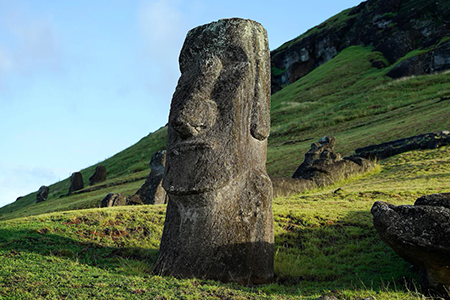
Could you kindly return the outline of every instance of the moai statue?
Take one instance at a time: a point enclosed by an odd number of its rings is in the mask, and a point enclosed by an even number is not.
[[[39,203],[47,200],[49,193],[49,187],[45,186],[41,186],[38,191],[36,197],[36,201],[34,202]]]
[[[159,256],[154,269],[155,274],[175,276],[185,278],[193,277],[252,284],[265,283],[273,277],[273,252],[274,248],[272,202],[272,185],[265,168],[267,143],[270,127],[270,55],[266,30],[258,22],[234,18],[221,20],[192,29],[187,35],[179,58],[181,75],[172,99],[169,121],[166,164],[163,185],[168,194],[168,203]]]
[[[102,182],[106,180],[106,167],[105,167],[102,165],[98,165],[95,170],[94,173],[89,179],[90,182],[89,185],[94,185],[98,183]]]
[[[73,172],[70,179],[71,184],[67,195],[69,195],[74,192],[80,190],[84,188],[83,178],[81,173],[79,172]]]
[[[128,198],[127,203],[128,205],[151,204],[166,204],[166,193],[162,186],[162,182],[164,174],[166,155],[166,151],[162,150],[154,153],[149,164],[151,171],[145,182],[141,187],[135,194]]]

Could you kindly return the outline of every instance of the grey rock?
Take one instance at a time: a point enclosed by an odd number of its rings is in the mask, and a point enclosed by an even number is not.
[[[68,194],[70,194],[76,191],[80,190],[84,188],[83,178],[81,173],[79,172],[73,172],[70,179],[71,184],[69,188]]]
[[[340,154],[334,151],[334,147],[336,142],[336,138],[327,136],[312,144],[310,150],[305,155],[304,161],[297,169],[291,178],[307,180],[312,181],[316,187],[328,185],[351,176],[369,171],[374,167],[374,163],[372,161],[358,157],[350,157],[342,158]]]
[[[425,292],[434,295],[439,295],[448,299],[449,295],[446,291],[450,291],[450,209],[442,206],[420,205],[407,205],[397,206],[383,202],[375,202],[371,210],[373,217],[373,223],[381,239],[395,251],[398,255],[418,268],[420,273],[420,284]],[[436,195],[427,200],[422,198],[419,202],[428,203],[443,200]]]
[[[90,183],[88,184],[93,185],[102,182],[106,180],[106,167],[102,166],[103,165],[98,165],[95,170],[94,174],[89,178]]]
[[[405,152],[420,149],[434,149],[443,146],[450,145],[450,133],[447,131],[442,131],[440,132],[435,132],[418,135],[387,142],[375,145],[359,148],[355,150],[356,156],[371,159],[382,159]]]
[[[37,195],[36,196],[36,203],[42,202],[47,200],[49,193],[49,187],[45,186],[41,186],[38,191]]]
[[[102,199],[100,207],[106,207],[121,206],[126,205],[127,198],[119,193],[109,193],[104,197],[106,198]]]
[[[414,205],[422,205],[444,207],[450,209],[450,193],[438,193],[436,194],[426,195],[421,197],[416,200]]]
[[[162,181],[164,174],[166,155],[166,151],[162,150],[154,153],[151,159],[149,166],[151,171],[145,182],[138,191],[127,200],[127,205],[152,204],[163,204],[167,203],[167,198],[166,193],[162,186]]]
[[[180,55],[181,76],[172,99],[168,128],[167,159],[163,185],[169,196],[165,222],[159,255],[154,270],[155,274],[213,279],[222,281],[257,284],[267,282],[273,278],[273,257],[274,246],[272,204],[272,185],[265,169],[267,143],[270,127],[270,66],[268,42],[266,30],[257,22],[235,18],[222,20],[194,28],[188,33]]]

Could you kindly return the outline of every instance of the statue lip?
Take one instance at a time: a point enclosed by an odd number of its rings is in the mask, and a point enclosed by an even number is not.
[[[189,141],[187,142],[181,142],[174,145],[170,148],[170,153],[176,155],[178,155],[184,152],[188,151],[209,150],[213,150],[214,148],[212,144],[210,143],[195,141]]]

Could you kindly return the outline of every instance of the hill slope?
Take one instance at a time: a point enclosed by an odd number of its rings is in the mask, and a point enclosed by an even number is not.
[[[449,129],[450,125],[448,102],[438,100],[442,97],[450,95],[450,76],[446,73],[405,78],[394,80],[386,75],[395,67],[395,64],[380,69],[373,65],[374,60],[389,65],[389,60],[371,46],[352,46],[344,49],[329,60],[278,92],[272,95],[271,114],[272,129],[269,139],[267,167],[269,176],[290,177],[301,162],[311,143],[325,135],[333,135],[337,137],[336,150],[345,155],[351,154],[356,148],[427,132]],[[43,203],[35,204],[35,193],[26,196],[7,206],[0,208],[0,220],[54,211],[98,207],[102,198],[109,192],[120,192],[126,195],[132,195],[143,182],[143,180],[126,183],[93,192],[61,198],[59,196],[67,193],[70,183],[68,178],[51,186],[49,200]],[[102,162],[107,167],[109,183],[118,183],[144,177],[149,173],[147,165],[153,153],[165,148],[166,128],[161,128],[127,149]],[[86,185],[96,166],[91,166],[81,171]],[[345,11],[332,18],[340,20],[343,15],[348,15],[349,11]],[[279,50],[272,52],[272,57],[276,56]],[[361,6],[368,5],[375,1],[369,1]],[[340,23],[336,21],[333,26]]]
[[[151,275],[152,266],[155,262],[163,226],[165,210],[165,205],[133,206],[60,212],[0,222],[0,298],[13,299],[34,299],[38,298],[65,299],[218,299],[315,299],[324,294],[334,295],[339,299],[425,299],[416,292],[417,280],[410,267],[379,239],[372,225],[372,218],[369,210],[374,201],[388,201],[394,204],[412,204],[420,195],[441,192],[450,192],[450,146],[437,149],[404,153],[384,161],[378,171],[328,188],[292,196],[275,198],[273,205],[275,224],[275,282],[269,285],[248,287],[198,279],[186,280]],[[334,192],[340,186],[340,192]]]

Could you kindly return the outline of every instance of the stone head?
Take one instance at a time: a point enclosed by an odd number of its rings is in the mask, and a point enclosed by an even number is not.
[[[221,188],[245,172],[258,167],[264,168],[266,157],[266,145],[270,127],[270,56],[266,30],[258,23],[250,20],[236,19],[225,19],[192,29],[187,35],[179,59],[181,75],[172,99],[169,121],[166,170],[163,185],[168,192],[174,194],[196,194]]]

